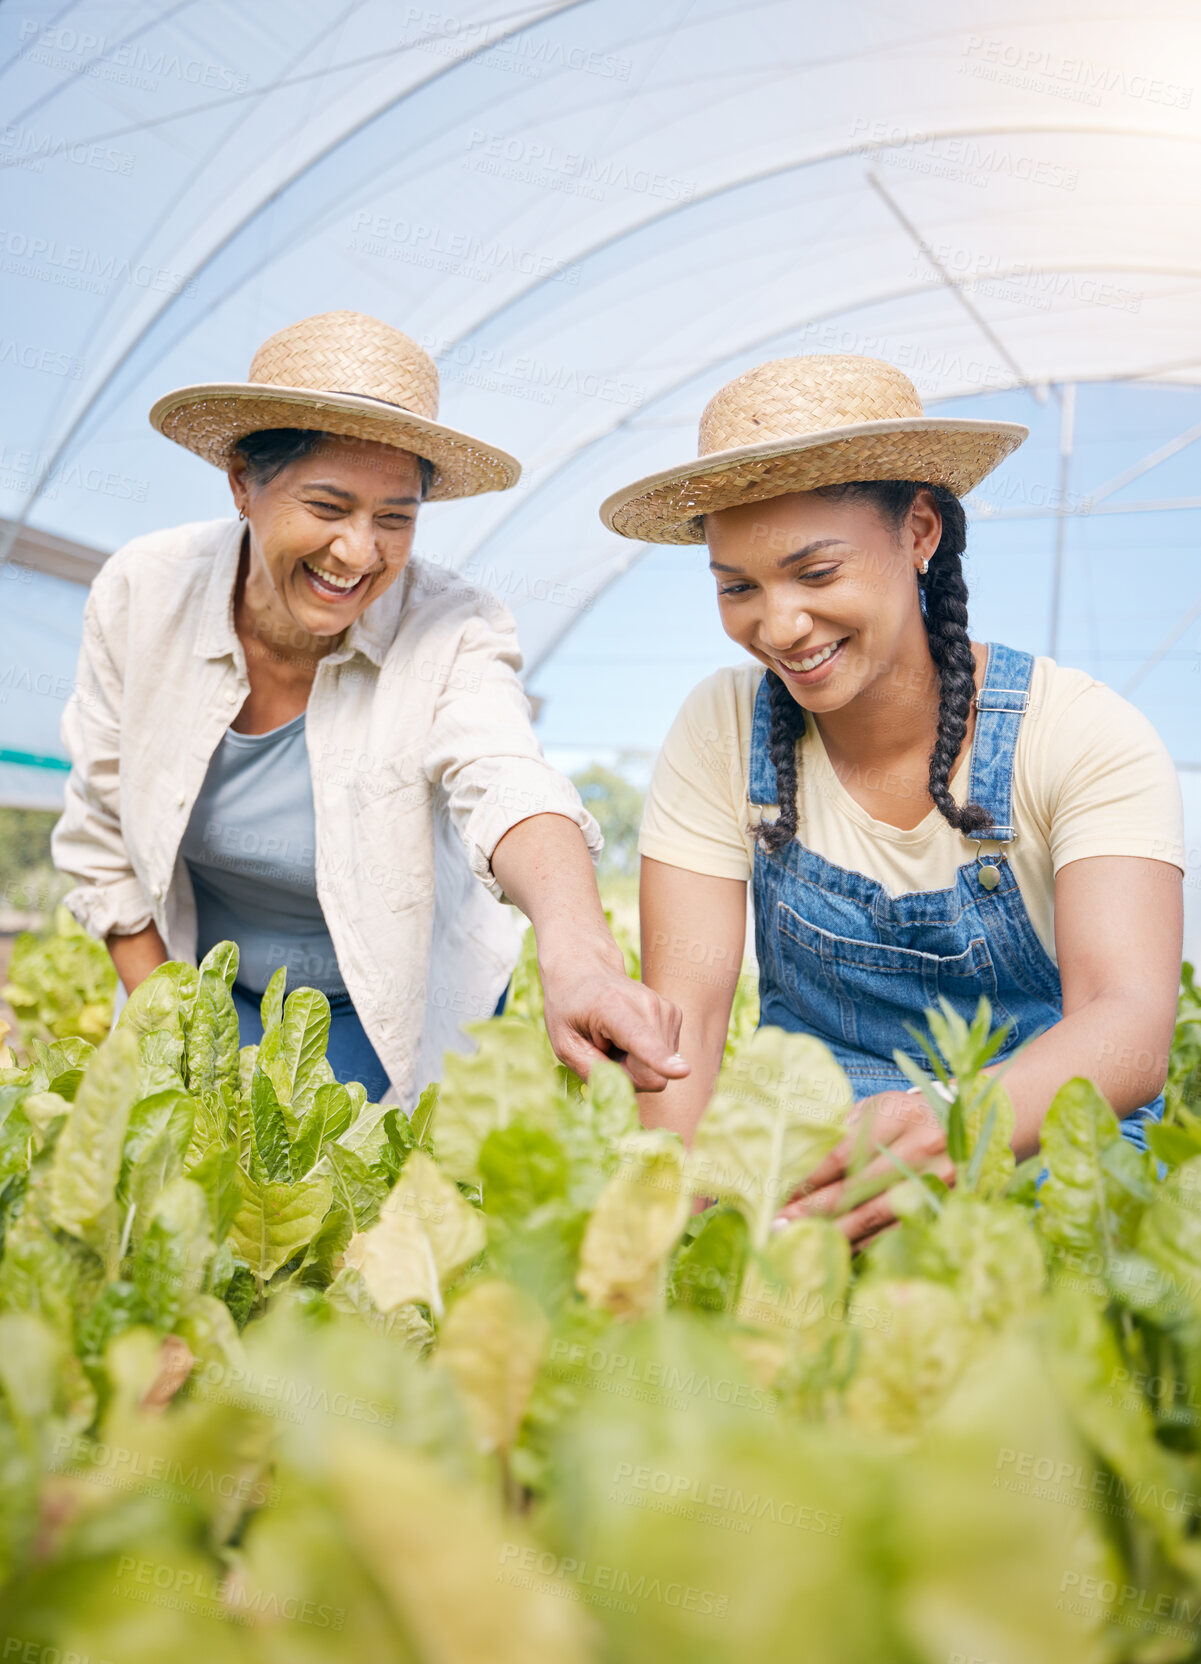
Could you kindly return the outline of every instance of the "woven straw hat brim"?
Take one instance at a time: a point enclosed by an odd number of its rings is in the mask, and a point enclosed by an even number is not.
[[[908,418],[876,421],[723,450],[650,475],[610,495],[601,506],[600,516],[609,529],[640,541],[673,544],[703,543],[705,539],[700,517],[710,512],[822,486],[872,479],[907,479],[946,487],[963,497],[1022,443],[1030,431],[1021,424],[962,419]]]
[[[366,396],[260,383],[211,383],[178,388],[157,400],[150,412],[150,422],[162,434],[222,469],[230,467],[235,443],[248,434],[270,428],[291,427],[325,431],[390,445],[428,459],[438,471],[426,500],[445,500],[508,489],[520,478],[521,465],[513,456],[458,430]]]

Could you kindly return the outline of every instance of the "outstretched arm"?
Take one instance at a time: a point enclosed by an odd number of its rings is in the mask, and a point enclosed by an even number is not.
[[[692,1071],[686,1079],[673,1080],[657,1098],[644,1100],[640,1107],[645,1125],[670,1127],[690,1141],[708,1102],[723,1055],[733,999],[742,962],[746,927],[746,881],[708,876],[643,857],[641,891],[642,972],[645,983],[677,1006],[681,1013],[680,1048]]]
[[[531,725],[529,705],[518,675],[521,662],[513,619],[493,597],[478,595],[456,641],[431,731],[423,742],[426,772],[443,793],[474,872],[495,897],[515,902],[534,925],[544,992],[544,1013],[552,1045],[562,1061],[585,1078],[600,1057],[622,1061],[638,1090],[656,1091],[688,1069],[675,1055],[680,1018],[672,1005],[626,976],[623,960],[604,919],[588,846],[601,847],[600,831],[571,782],[546,762]]]
[[[1091,1079],[1122,1118],[1157,1097],[1166,1076],[1178,995],[1182,941],[1182,876],[1178,867],[1158,860],[1126,856],[1100,856],[1070,862],[1060,869],[1055,882],[1056,947],[1063,993],[1063,1018],[1024,1047],[1011,1064],[994,1066],[988,1073],[1002,1072],[1015,1112],[1014,1150],[1020,1161],[1037,1151],[1044,1117],[1058,1088],[1077,1075]],[[953,1178],[943,1131],[919,1095],[883,1093],[859,1106],[875,1112],[874,1139],[886,1144],[912,1168]],[[808,1196],[790,1204],[787,1213],[836,1212],[842,1204],[843,1176],[850,1153],[849,1139],[811,1177]],[[839,1224],[853,1240],[862,1240],[894,1219],[887,1192],[844,1215]],[[865,1169],[865,1177],[897,1170],[894,1163],[881,1155]]]
[[[1005,1076],[1016,1113],[1015,1149],[1020,1159],[1034,1152],[1047,1108],[1058,1087],[1075,1075],[1085,1075],[1097,1085],[1120,1118],[1143,1106],[1161,1091],[1166,1077],[1179,991],[1183,928],[1183,887],[1180,869],[1166,862],[1130,856],[1097,856],[1070,862],[1061,868],[1055,880],[1055,937],[1064,1001],[1064,1019],[1029,1044]]]
[[[541,812],[520,821],[506,832],[492,852],[491,868],[505,895],[529,917],[535,931],[547,1029],[557,1057],[585,1079],[598,1059],[617,1056],[640,1091],[656,1092],[688,1073],[688,1066],[677,1053],[681,1014],[670,1001],[626,976],[622,955],[613,939],[603,913],[588,849],[579,826],[565,815]]]

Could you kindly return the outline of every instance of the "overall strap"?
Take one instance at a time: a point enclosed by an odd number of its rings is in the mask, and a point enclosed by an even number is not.
[[[985,679],[976,699],[976,716],[969,787],[969,800],[980,804],[992,813],[994,824],[988,835],[989,840],[1007,842],[1014,838],[1012,819],[1012,780],[1015,746],[1022,718],[1027,707],[1034,660],[1031,654],[999,644],[989,644]],[[750,803],[769,807],[778,804],[777,776],[768,748],[771,721],[769,682],[764,674],[754,700],[748,792]]]
[[[995,824],[981,836],[988,841],[1011,842],[1015,835],[1012,820],[1012,785],[1016,741],[1027,705],[1034,660],[1032,654],[990,642],[984,682],[976,698],[976,714],[969,785],[969,801],[977,803],[989,811]]]
[[[749,802],[758,805],[776,805],[778,801],[777,771],[770,757],[768,744],[771,724],[770,695],[767,672],[760,681],[754,702],[748,788]]]

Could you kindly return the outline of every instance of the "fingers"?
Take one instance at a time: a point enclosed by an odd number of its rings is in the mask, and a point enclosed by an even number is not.
[[[661,1091],[667,1083],[666,1078],[618,1050],[600,1048],[574,1028],[559,1032],[551,1032],[552,1046],[559,1060],[585,1081],[589,1079],[597,1061],[614,1061],[626,1070],[636,1091]]]
[[[894,1169],[886,1173],[867,1175],[860,1173],[851,1178],[842,1177],[831,1183],[793,1198],[777,1216],[780,1220],[803,1217],[820,1217],[833,1218],[851,1207],[855,1207],[893,1185],[898,1177]]]
[[[819,1164],[797,1193],[797,1197],[811,1195],[834,1183],[841,1178],[874,1146],[873,1135],[876,1117],[873,1100],[867,1099],[854,1104],[848,1113],[847,1121],[852,1130]]]
[[[880,1143],[886,1143],[899,1134],[895,1122],[881,1123],[882,1099],[868,1098],[855,1103],[848,1112],[847,1123],[850,1130],[845,1138],[821,1161],[798,1191],[795,1199],[812,1195],[835,1183],[849,1172],[863,1165],[869,1154]]]
[[[862,1252],[881,1238],[887,1236],[899,1228],[900,1221],[894,1219],[888,1223],[867,1235],[860,1238],[853,1244],[853,1248],[856,1253]]]
[[[839,1227],[852,1243],[857,1245],[863,1240],[877,1233],[890,1223],[895,1223],[897,1217],[886,1192],[862,1206],[852,1210],[837,1221]]]
[[[916,1128],[928,1128],[940,1133],[939,1125],[928,1104],[917,1095],[896,1091],[881,1093],[864,1100],[856,1107],[863,1113],[872,1116],[872,1142],[876,1145],[889,1145]]]
[[[853,1209],[837,1221],[839,1227],[854,1245],[859,1246],[897,1220],[890,1193],[886,1191],[859,1207]],[[950,1183],[954,1178],[954,1164],[943,1154],[923,1169]]]
[[[845,1175],[854,1149],[854,1140],[847,1139],[842,1141],[830,1154],[826,1156],[805,1182],[793,1200],[809,1197],[833,1185]]]
[[[671,1079],[681,1078],[691,1071],[684,1058],[668,1058],[665,1064],[674,1071],[670,1076],[650,1067],[645,1061],[616,1049],[605,1050],[595,1045],[576,1030],[570,1030],[563,1036],[552,1034],[552,1046],[559,1060],[583,1079],[588,1080],[596,1063],[601,1060],[616,1062],[624,1069],[637,1092],[661,1092]]]
[[[620,998],[611,999],[600,1027],[602,1033],[592,1032],[594,1042],[603,1037],[620,1059],[638,1091],[660,1092],[671,1080],[682,1079],[690,1073],[690,1066],[677,1050],[682,1019],[680,1009],[653,991],[630,982]]]
[[[599,1049],[576,1030],[568,1029],[558,1031],[548,1026],[548,1032],[554,1052],[560,1062],[584,1080],[588,1079],[597,1061],[610,1060],[607,1053]]]
[[[678,1050],[682,1021],[682,1010],[652,989],[615,971],[609,963],[601,966],[586,961],[582,964],[559,964],[553,972],[544,972],[544,1016],[552,1046],[562,1062],[586,1078],[599,1058],[612,1058],[624,1067],[637,1091],[660,1092],[672,1081],[684,1078],[692,1071]]]
[[[672,1079],[683,1078],[690,1068],[681,1058],[678,1063],[684,1066],[679,1074],[667,1075],[654,1070],[635,1059],[627,1057],[621,1062],[637,1092],[657,1093],[663,1091]]]
[[[895,1218],[887,1193],[904,1177],[896,1159],[917,1172],[931,1172],[952,1183],[955,1169],[945,1151],[945,1134],[932,1118],[923,1124],[909,1124],[884,1150],[852,1177],[841,1176],[826,1184],[813,1185],[821,1169],[814,1174],[803,1193],[791,1199],[777,1217],[782,1220],[803,1217],[834,1218],[854,1241],[866,1231],[874,1231]]]
[[[617,1061],[627,1073],[637,1091],[661,1092],[671,1080],[685,1078],[691,1067],[677,1051],[682,1015],[678,1008],[649,989],[628,981],[624,986],[609,990],[604,1012],[583,1021],[548,1021],[548,1032],[558,1059],[586,1080],[599,1059]]]
[[[848,1186],[854,1193],[850,1200],[855,1206],[881,1191],[901,1181],[905,1176],[903,1170],[891,1156],[895,1156],[908,1167],[918,1172],[934,1171],[934,1163],[942,1156],[946,1143],[934,1137],[912,1132],[906,1138],[897,1140],[887,1152],[876,1156]]]
[[[844,1205],[854,1207],[896,1182],[899,1174],[897,1159],[920,1170],[945,1149],[946,1134],[926,1104],[915,1097],[893,1092],[878,1095],[856,1106],[863,1116],[856,1141],[857,1163],[852,1163]]]

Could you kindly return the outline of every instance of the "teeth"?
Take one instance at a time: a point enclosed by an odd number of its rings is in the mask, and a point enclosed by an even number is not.
[[[780,660],[789,669],[795,671],[809,671],[817,667],[831,657],[841,645],[841,639],[829,644],[819,652],[811,656],[804,658],[799,661]]]
[[[356,586],[361,579],[361,575],[357,577],[348,577],[340,576],[311,563],[305,562],[306,568],[326,583],[340,590],[348,590]]]

